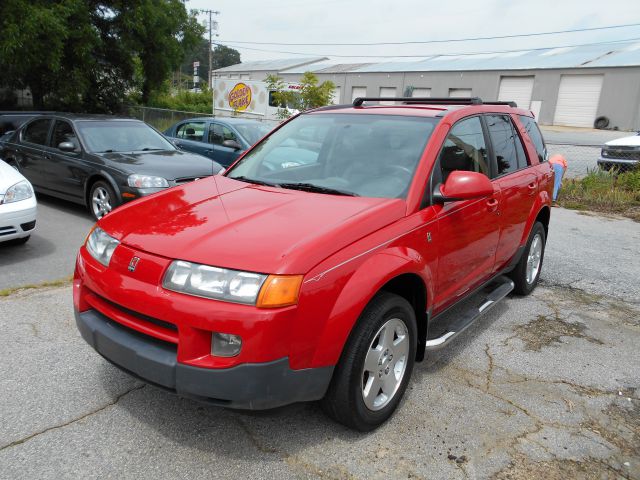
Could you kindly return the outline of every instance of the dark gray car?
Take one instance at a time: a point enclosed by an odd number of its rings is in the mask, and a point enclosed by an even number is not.
[[[36,191],[85,205],[97,220],[122,203],[177,185],[219,173],[224,169],[219,164],[201,155],[180,151],[160,133],[145,123],[137,120],[110,117],[64,114],[38,116],[23,125],[8,138],[0,148],[0,157],[20,171],[32,184]]]

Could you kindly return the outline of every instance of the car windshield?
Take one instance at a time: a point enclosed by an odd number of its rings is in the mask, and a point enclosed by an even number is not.
[[[250,182],[322,193],[388,198],[405,198],[424,147],[439,119],[433,118],[367,114],[318,113],[302,115],[286,124],[247,153],[239,163],[227,173],[228,177]]]
[[[245,140],[251,145],[252,145],[258,141],[268,133],[272,129],[267,126],[256,122],[257,123],[236,124],[235,126],[238,131]]]
[[[175,150],[175,147],[160,134],[143,122],[133,121],[114,121],[77,121],[78,130],[89,152],[100,153],[145,151],[162,150]]]

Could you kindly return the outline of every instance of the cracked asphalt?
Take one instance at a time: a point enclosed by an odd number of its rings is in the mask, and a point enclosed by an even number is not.
[[[360,478],[499,479],[640,479],[640,281],[640,224],[625,220],[591,216],[554,208],[541,285],[528,298],[508,297],[440,354],[417,366],[405,400],[391,421],[369,435],[352,432],[328,420],[316,404],[299,404],[267,412],[242,412],[204,406],[140,383],[110,365],[82,341],[74,325],[70,286],[23,290],[0,299],[0,478],[311,478],[334,479]]]

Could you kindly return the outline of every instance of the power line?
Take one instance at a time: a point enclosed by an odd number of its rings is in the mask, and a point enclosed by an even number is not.
[[[561,48],[567,48],[613,44],[640,40],[640,36],[632,38],[610,41],[590,43],[531,48],[523,48],[511,50],[505,50],[470,52],[448,53],[426,54],[404,55],[347,55],[341,54],[298,52],[275,50],[255,48],[224,42],[214,42],[215,45],[246,50],[274,53],[323,57],[352,58],[400,58],[433,57],[464,56],[481,55],[511,53],[527,51],[537,51]]]
[[[372,46],[395,45],[424,44],[431,44],[444,43],[489,40],[540,36],[556,34],[595,31],[640,26],[640,23],[614,25],[599,27],[594,27],[575,29],[531,33],[497,36],[476,37],[435,40],[413,41],[391,42],[348,43],[292,43],[270,42],[242,41],[228,40],[229,43],[259,45],[290,46]]]

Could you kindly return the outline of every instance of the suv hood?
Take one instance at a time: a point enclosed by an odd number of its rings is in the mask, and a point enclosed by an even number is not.
[[[164,257],[241,270],[273,274],[296,274],[305,273],[333,253],[361,238],[403,217],[406,211],[405,200],[338,196],[259,186],[220,176],[215,176],[172,189],[125,205],[103,218],[99,224],[105,231],[131,247]]]
[[[203,156],[177,150],[164,150],[162,151],[132,152],[119,152],[95,154],[108,162],[114,162],[123,170],[132,173],[160,176],[168,180],[179,178],[206,177],[218,173],[222,168],[219,164]]]

